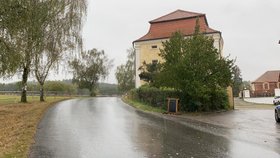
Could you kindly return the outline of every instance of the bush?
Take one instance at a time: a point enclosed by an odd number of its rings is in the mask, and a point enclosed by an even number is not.
[[[219,88],[221,89],[218,89],[212,93],[211,98],[211,105],[210,109],[212,110],[227,109],[229,108],[229,102],[227,93],[225,89]]]
[[[46,92],[47,91],[54,91],[60,93],[76,94],[77,92],[77,90],[75,89],[77,89],[75,85],[66,83],[59,81],[47,81],[44,86]]]

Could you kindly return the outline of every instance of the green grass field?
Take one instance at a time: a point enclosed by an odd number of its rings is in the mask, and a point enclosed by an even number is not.
[[[15,103],[19,102],[20,98],[20,96],[6,95],[0,95],[0,105],[9,104]]]
[[[0,106],[3,105],[12,104],[19,103],[20,101],[20,97],[22,96],[14,95],[0,95]],[[68,98],[67,97],[57,96],[49,96],[45,97],[46,101],[59,100],[64,98]],[[36,102],[38,101],[39,103],[39,96],[27,96],[27,101],[30,102]]]

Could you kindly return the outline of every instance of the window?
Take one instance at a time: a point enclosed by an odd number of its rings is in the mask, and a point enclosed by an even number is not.
[[[157,47],[157,45],[152,45],[151,47],[154,49],[158,48]]]
[[[158,60],[152,60],[152,64],[154,64],[154,65],[158,63]]]
[[[264,90],[269,90],[269,83],[265,82],[267,83],[263,83],[263,86]]]

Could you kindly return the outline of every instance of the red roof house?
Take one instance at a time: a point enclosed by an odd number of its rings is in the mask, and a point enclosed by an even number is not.
[[[153,61],[158,62],[163,62],[161,57],[159,56],[160,50],[162,47],[162,43],[170,38],[176,31],[180,31],[183,35],[188,36],[192,36],[195,32],[197,21],[199,24],[200,32],[204,34],[209,35],[209,37],[213,38],[214,42],[213,45],[219,52],[222,57],[223,41],[222,37],[221,32],[213,29],[209,27],[206,16],[205,14],[181,10],[177,10],[170,13],[150,21],[149,20],[150,26],[149,31],[143,36],[134,41],[133,44],[136,54],[136,87],[139,87],[146,82],[141,82],[140,78],[138,77],[140,73],[138,69],[144,61],[148,63],[152,63]]]
[[[252,92],[254,96],[274,96],[275,90],[280,88],[280,70],[276,70],[274,71],[268,71],[266,72],[253,82],[252,83]]]

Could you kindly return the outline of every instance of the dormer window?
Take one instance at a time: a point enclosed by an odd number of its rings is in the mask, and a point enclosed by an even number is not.
[[[157,45],[152,45],[152,47],[151,45],[152,49],[156,49],[157,47]]]

